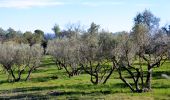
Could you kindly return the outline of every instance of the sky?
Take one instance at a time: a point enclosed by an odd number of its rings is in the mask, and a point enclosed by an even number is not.
[[[32,31],[32,32],[37,29],[41,29],[42,30],[46,33],[52,33],[52,27],[56,24],[57,24],[62,28],[60,29],[65,29],[68,23],[79,23],[85,27],[86,28],[88,28],[91,22],[92,23],[93,22],[100,25],[100,26],[106,30],[111,32],[126,31],[130,31],[133,25],[133,19],[137,14],[138,13],[143,11],[146,9],[150,10],[153,14],[161,19],[160,23],[160,27],[165,25],[170,24],[170,8],[169,3],[170,5],[170,0],[0,0],[0,27],[4,29],[9,29],[7,28],[11,27],[16,30],[19,30],[23,32],[28,31]]]

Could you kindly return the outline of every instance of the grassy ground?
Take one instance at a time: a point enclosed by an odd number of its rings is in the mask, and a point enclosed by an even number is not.
[[[68,99],[72,100],[79,99],[84,100],[88,99],[101,100],[105,99],[106,100],[162,100],[170,100],[170,80],[166,79],[165,79],[160,75],[163,73],[169,75],[170,75],[170,62],[166,62],[161,68],[154,69],[152,85],[153,89],[152,92],[146,93],[131,93],[131,91],[123,84],[121,80],[117,78],[117,75],[113,74],[113,75],[105,85],[92,85],[89,80],[90,78],[88,75],[84,74],[70,78],[69,79],[63,70],[57,70],[57,68],[54,63],[49,56],[45,56],[47,57],[44,57],[42,65],[31,75],[31,79],[27,82],[23,81],[14,83],[11,83],[7,82],[7,76],[1,70],[0,74],[0,99]],[[26,75],[22,76],[25,77]]]

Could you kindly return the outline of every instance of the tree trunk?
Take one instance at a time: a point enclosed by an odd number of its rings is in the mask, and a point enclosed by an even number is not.
[[[132,92],[136,92],[130,84],[122,77],[119,78],[130,88]]]
[[[21,78],[19,77],[13,81],[18,82],[19,82]]]
[[[21,80],[21,76],[24,71],[24,69],[18,72],[18,78],[14,80],[16,81],[14,82],[17,82]]]
[[[139,94],[140,93],[142,92],[142,89],[140,89],[139,84],[139,78],[141,77],[141,73],[140,73],[139,69],[135,70],[137,71],[137,74],[135,82],[136,90]],[[142,85],[144,84],[142,83],[141,83]]]
[[[91,75],[91,82],[95,85],[97,85],[99,83],[98,78],[97,74],[95,77],[94,75],[95,79],[95,82],[93,79],[93,75]]]
[[[65,70],[69,77],[70,78],[73,76],[72,73],[71,74],[67,68],[67,65],[63,64],[64,63],[59,62],[62,67],[64,67]]]
[[[31,68],[28,73],[27,77],[26,77],[25,81],[27,81],[30,77],[31,72],[35,69],[33,68]]]
[[[61,64],[62,63],[57,60],[55,60],[55,63],[58,68],[58,70],[61,70],[62,69],[61,65],[62,66]]]
[[[10,69],[11,74],[13,78],[13,82],[14,80],[15,82],[16,78],[12,69]]]
[[[149,65],[148,67],[148,70],[146,80],[146,88],[149,90],[151,90],[151,86],[152,74],[152,69]]]
[[[119,68],[118,70],[119,76],[122,81],[130,88],[132,92],[136,92],[131,85],[132,84],[129,84],[122,76],[122,74]]]
[[[105,84],[112,74],[114,70],[114,68],[112,68],[109,74],[105,79],[103,83],[104,84]]]
[[[43,48],[43,54],[46,55],[46,48]]]

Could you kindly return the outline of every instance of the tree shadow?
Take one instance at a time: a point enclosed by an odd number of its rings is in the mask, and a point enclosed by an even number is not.
[[[9,81],[7,80],[1,80],[0,83],[0,85],[5,83],[9,83]]]
[[[80,92],[66,91],[68,92],[64,91],[51,91],[43,95],[39,93],[33,93],[19,94],[11,96],[0,96],[0,100],[9,100],[14,99],[29,100],[45,100],[53,98],[57,99],[58,96],[67,96],[65,97],[69,100],[79,100],[79,98],[74,96],[77,95],[89,95],[94,96],[104,94],[102,95],[110,94],[110,91],[106,91],[106,90],[104,91],[100,91],[84,92]]]
[[[39,66],[41,67],[47,67],[52,65],[56,65],[55,62],[51,62],[47,63],[44,63]]]
[[[170,89],[170,85],[164,85],[166,84],[162,85],[160,85],[156,84],[158,85],[154,84],[152,87],[152,88],[157,89]]]
[[[51,80],[55,80],[59,78],[57,75],[48,75],[50,76],[42,77],[30,78],[30,81],[33,82],[37,83],[38,82],[46,82]],[[16,83],[11,80],[10,82],[8,81],[10,80],[1,80],[0,83],[0,85],[6,83],[14,83]],[[23,78],[18,82],[26,82],[24,78]]]
[[[34,83],[41,82],[47,82],[51,80],[55,80],[59,78],[58,77],[57,75],[52,75],[44,77],[32,78],[29,80],[32,82],[36,82]]]
[[[29,92],[27,91],[31,92],[38,91],[50,90],[65,89],[82,90],[86,91],[90,89],[92,89],[97,90],[93,92],[96,93],[94,92],[98,93],[96,92],[105,93],[113,93],[115,92],[110,90],[115,87],[118,88],[125,88],[126,86],[126,85],[122,83],[117,83],[119,84],[105,85],[99,85],[87,84],[83,84],[67,85],[54,86],[38,87],[29,87],[21,88],[17,88],[10,90],[0,90],[1,95],[3,93],[9,93],[14,92],[12,93],[23,92]],[[80,94],[84,93],[82,92],[78,93]],[[115,93],[117,92],[116,90]],[[66,92],[65,94],[67,94]],[[103,91],[104,90],[106,91]]]
[[[134,65],[142,65],[147,66],[147,63],[134,63]]]
[[[0,96],[0,100],[8,100],[15,99],[28,100],[45,100],[49,99],[49,96],[47,95],[43,95],[35,93],[31,93],[27,94],[19,94],[12,96]]]
[[[51,69],[43,69],[40,67],[39,67],[32,72],[33,73],[45,73],[49,71]]]
[[[170,76],[170,71],[153,71],[153,72],[152,76],[153,74],[153,79],[164,79],[166,78],[162,77],[162,74],[165,74]]]

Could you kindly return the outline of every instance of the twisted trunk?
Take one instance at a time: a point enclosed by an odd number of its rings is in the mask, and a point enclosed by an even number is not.
[[[34,69],[34,67],[32,67],[28,72],[28,74],[25,80],[25,81],[29,80],[31,74]]]
[[[148,67],[148,70],[146,78],[146,87],[144,88],[148,88],[146,89],[151,90],[151,86],[152,74],[152,69],[149,65]]]

